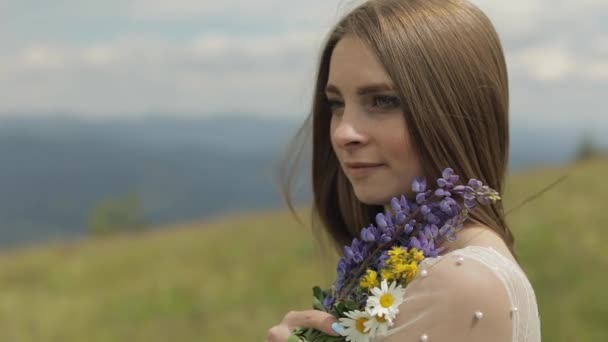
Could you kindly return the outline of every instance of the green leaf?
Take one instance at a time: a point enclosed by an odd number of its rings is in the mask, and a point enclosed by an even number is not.
[[[357,310],[359,309],[359,304],[353,301],[346,301],[345,303],[345,307],[346,307],[348,311]]]
[[[324,290],[317,286],[313,287],[313,301],[312,299],[313,307],[314,309],[322,311],[327,312],[328,310],[323,303],[325,299],[326,295]]]
[[[327,312],[328,311],[327,309],[319,299],[315,298],[313,298],[313,308],[316,310]]]
[[[306,342],[308,341],[303,341],[301,338],[296,335],[295,335],[291,334],[293,335],[288,336],[287,340],[284,342]]]
[[[323,290],[318,286],[314,286],[316,287],[313,287],[313,296],[318,299],[318,300],[322,302],[325,298],[325,294]]]

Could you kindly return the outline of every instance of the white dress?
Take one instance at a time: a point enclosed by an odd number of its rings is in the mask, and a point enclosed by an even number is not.
[[[491,247],[479,246],[468,246],[435,258],[427,258],[421,262],[417,278],[407,287],[403,302],[399,307],[399,312],[393,326],[385,333],[375,338],[373,342],[416,342],[420,341],[481,342],[541,342],[540,323],[535,293],[527,277],[518,264],[500,253]]]

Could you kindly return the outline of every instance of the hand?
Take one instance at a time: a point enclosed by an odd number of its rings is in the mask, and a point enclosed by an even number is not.
[[[333,323],[337,322],[336,318],[331,314],[317,310],[309,310],[305,311],[291,311],[285,315],[280,324],[269,329],[267,336],[267,342],[286,342],[289,337],[295,328],[313,328],[323,332],[331,336],[340,336],[332,327]]]

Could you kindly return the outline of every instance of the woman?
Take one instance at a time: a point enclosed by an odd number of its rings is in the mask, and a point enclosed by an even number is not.
[[[403,194],[411,196],[410,184],[415,175],[437,180],[444,168],[450,167],[464,179],[477,178],[502,194],[508,158],[508,79],[501,43],[490,21],[478,8],[463,0],[369,0],[341,19],[331,32],[321,54],[312,112],[306,123],[312,124],[313,151],[312,170],[315,214],[339,251],[346,245],[387,206],[391,198]],[[437,258],[427,258],[421,265],[426,271],[409,285],[394,326],[379,340],[388,342],[407,341],[540,341],[540,326],[535,295],[527,277],[518,265],[514,250],[514,239],[505,220],[502,202],[476,208],[457,237]],[[291,311],[280,323],[268,331],[268,342],[297,340],[291,334],[295,327],[313,327],[334,336],[344,333],[334,317],[321,311]]]

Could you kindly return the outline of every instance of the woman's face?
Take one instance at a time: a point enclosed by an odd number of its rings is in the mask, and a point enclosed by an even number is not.
[[[329,75],[326,92],[331,111],[330,131],[332,147],[343,170],[350,182],[358,199],[365,204],[386,205],[392,197],[402,194],[410,195],[412,177],[421,175],[421,167],[408,134],[403,110],[398,96],[392,88],[392,81],[372,50],[354,36],[347,35],[338,42],[331,57]]]

